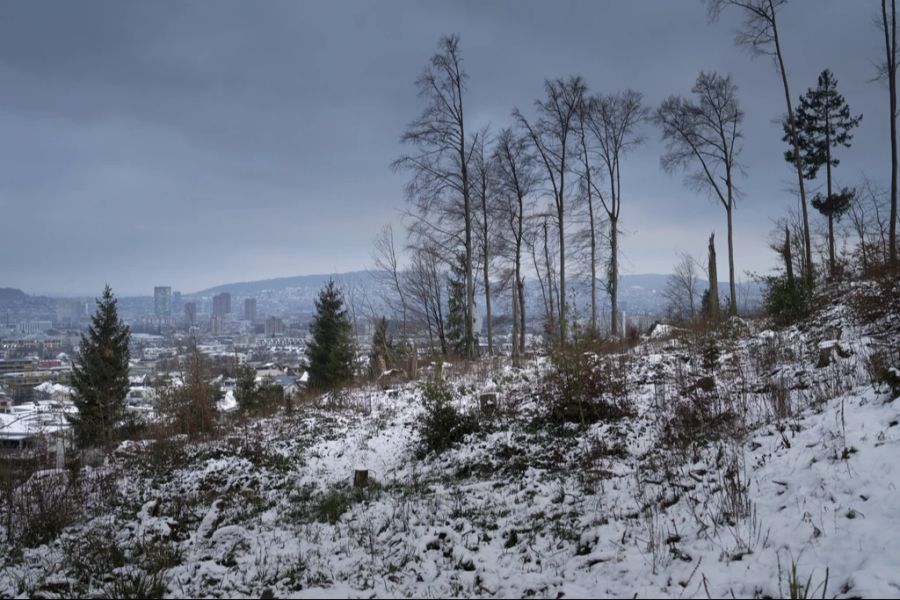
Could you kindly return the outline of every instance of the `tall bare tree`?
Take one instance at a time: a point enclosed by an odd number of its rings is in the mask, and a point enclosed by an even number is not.
[[[586,92],[586,85],[580,77],[575,76],[565,79],[545,80],[545,99],[535,101],[538,118],[531,123],[518,109],[514,110],[514,116],[527,132],[546,172],[546,178],[550,185],[553,197],[558,231],[559,257],[559,284],[558,323],[560,343],[565,344],[567,327],[565,263],[566,259],[565,244],[565,214],[567,202],[566,177],[571,167],[569,161],[573,143],[572,136],[578,112]]]
[[[885,46],[885,60],[880,66],[878,78],[887,82],[889,91],[890,115],[891,170],[890,212],[889,233],[889,259],[891,266],[898,266],[896,229],[898,217],[897,205],[898,187],[898,166],[897,121],[897,62],[898,54],[897,41],[896,0],[890,0],[890,6],[886,0],[881,0],[881,9],[879,21],[883,31]]]
[[[696,101],[677,96],[668,97],[657,110],[654,119],[662,130],[662,138],[667,144],[667,151],[661,158],[663,168],[669,172],[680,169],[692,168],[687,180],[696,188],[707,191],[721,202],[727,214],[730,291],[730,314],[737,314],[737,305],[734,263],[732,214],[735,204],[736,191],[734,177],[740,167],[736,160],[741,148],[736,145],[740,137],[743,114],[738,105],[735,85],[730,78],[713,73],[701,72],[692,89]]]
[[[512,129],[506,128],[501,131],[494,149],[492,160],[496,190],[497,211],[500,219],[504,225],[501,236],[506,242],[507,253],[513,264],[514,315],[513,334],[513,356],[524,350],[526,313],[523,269],[522,260],[526,242],[526,220],[531,209],[531,198],[539,184],[535,154],[531,153],[527,137],[516,134]]]
[[[478,140],[473,153],[474,197],[477,208],[476,222],[478,230],[476,235],[482,270],[482,282],[485,299],[486,321],[486,329],[488,345],[488,355],[492,357],[494,353],[493,336],[493,321],[491,297],[492,288],[490,279],[492,263],[495,251],[493,240],[493,234],[496,230],[493,194],[493,175],[490,163],[490,158],[486,154],[485,146],[488,132],[486,128],[478,134]]]
[[[390,293],[384,295],[383,300],[395,313],[400,312],[402,319],[402,334],[405,340],[408,335],[408,305],[405,287],[403,280],[404,274],[400,266],[399,257],[394,238],[393,227],[389,224],[384,226],[374,241],[373,259],[375,267],[379,272],[385,285],[390,289]]]
[[[618,248],[619,222],[621,211],[621,161],[630,149],[642,142],[642,138],[638,132],[638,128],[647,116],[647,109],[642,106],[642,94],[630,89],[619,93],[595,96],[590,99],[588,109],[588,124],[596,141],[597,151],[606,172],[609,188],[608,196],[602,193],[593,181],[592,186],[606,213],[609,225],[610,256],[609,257],[607,282],[611,303],[611,332],[614,336],[619,332],[618,313],[618,287],[619,281]]]
[[[583,232],[587,238],[591,296],[591,307],[590,334],[594,337],[598,336],[597,317],[598,302],[597,297],[597,279],[598,235],[599,225],[595,211],[595,188],[597,176],[592,163],[594,152],[589,135],[590,99],[586,97],[579,108],[576,123],[576,130],[578,139],[577,154],[581,163],[580,174],[580,193],[586,209],[588,218],[587,229]]]
[[[474,249],[474,209],[471,195],[470,162],[477,135],[467,139],[465,123],[463,98],[467,76],[462,67],[459,46],[459,36],[453,35],[440,39],[438,51],[432,56],[429,64],[416,82],[420,97],[425,100],[426,106],[421,115],[409,125],[401,140],[413,150],[394,161],[393,168],[410,171],[413,176],[407,186],[406,192],[419,217],[418,233],[427,233],[440,240],[441,245],[450,247],[452,239],[459,238],[460,228],[465,262],[466,305],[465,310],[465,354],[472,358],[475,353],[473,324],[475,298],[473,271]],[[449,261],[456,255],[455,251],[446,255]]]
[[[813,281],[813,272],[812,249],[804,177],[804,170],[801,158],[800,145],[794,112],[778,29],[777,14],[779,9],[786,4],[788,0],[707,0],[709,15],[715,21],[726,7],[734,7],[740,9],[744,19],[742,27],[736,32],[735,41],[737,45],[746,47],[754,55],[764,55],[772,57],[781,77],[788,115],[787,122],[795,159],[794,164],[797,174],[803,225],[803,235],[807,283],[811,285]]]

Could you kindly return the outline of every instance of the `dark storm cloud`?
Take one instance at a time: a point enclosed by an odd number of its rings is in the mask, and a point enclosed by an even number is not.
[[[470,83],[467,103],[471,125],[506,126],[515,105],[528,114],[545,78],[580,73],[596,92],[635,87],[654,106],[670,93],[687,93],[700,68],[733,74],[747,115],[743,157],[748,171],[735,220],[737,270],[768,268],[773,258],[764,240],[772,220],[792,204],[790,171],[781,158],[780,130],[775,121],[784,109],[778,77],[769,58],[752,59],[731,44],[737,14],[710,26],[701,2],[581,3],[395,3],[277,2],[232,3],[12,2],[3,4],[0,33],[0,284],[38,292],[94,293],[107,281],[124,293],[149,293],[155,284],[190,291],[221,282],[361,268],[369,264],[370,242],[382,223],[397,222],[405,176],[389,171],[403,127],[421,109],[412,84],[443,34],[459,32]],[[781,24],[794,97],[813,85],[820,69],[832,68],[853,110],[866,113],[852,150],[843,152],[838,181],[853,184],[863,169],[878,181],[885,181],[886,103],[884,89],[870,82],[880,50],[871,19],[875,2],[793,2],[783,11]],[[707,233],[714,229],[724,238],[724,211],[659,170],[658,132],[646,128],[647,141],[626,163],[622,225],[627,234],[623,247],[626,272],[668,271],[676,249],[702,254]]]

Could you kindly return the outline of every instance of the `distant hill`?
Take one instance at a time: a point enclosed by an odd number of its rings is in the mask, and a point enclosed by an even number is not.
[[[56,300],[43,296],[32,296],[16,288],[0,288],[0,323],[5,323],[8,318],[12,322],[23,320],[52,320],[56,314]]]
[[[194,297],[208,297],[225,291],[236,297],[256,297],[262,306],[272,314],[282,311],[308,311],[313,309],[313,303],[319,291],[331,277],[340,285],[354,287],[371,307],[380,311],[378,291],[381,285],[376,271],[364,270],[337,274],[317,274],[224,284],[189,294]],[[622,276],[620,286],[620,305],[631,314],[663,315],[665,311],[667,302],[663,294],[669,274],[632,274]],[[590,297],[588,281],[583,278],[571,278],[569,287],[575,294],[575,301],[580,307],[588,306]],[[761,296],[759,286],[754,282],[739,283],[739,299],[750,305],[757,305]],[[542,301],[538,281],[533,277],[526,277],[526,302],[536,307]],[[727,282],[720,284],[720,297],[724,299],[729,293]],[[608,301],[602,286],[599,291],[603,302]],[[704,279],[699,281],[700,288],[705,289],[708,284]]]
[[[333,278],[337,282],[369,285],[373,284],[375,273],[374,271],[363,270],[337,274],[316,274],[285,277],[253,281],[223,284],[196,292],[187,295],[194,296],[208,296],[226,292],[236,296],[250,296],[264,292],[274,292],[288,289],[309,288],[321,289],[329,279]]]

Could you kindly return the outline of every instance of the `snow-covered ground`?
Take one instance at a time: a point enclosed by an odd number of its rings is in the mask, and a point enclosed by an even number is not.
[[[0,596],[110,594],[156,591],[174,597],[324,597],[422,596],[569,597],[775,597],[789,595],[791,577],[816,597],[900,597],[900,404],[890,386],[872,381],[879,357],[896,356],[900,335],[881,324],[858,326],[845,306],[836,303],[804,326],[778,332],[736,319],[710,352],[706,341],[678,331],[654,337],[622,355],[607,357],[621,372],[635,415],[582,428],[537,426],[533,417],[543,410],[538,381],[547,362],[454,378],[460,408],[476,410],[479,393],[489,389],[500,395],[500,413],[482,420],[482,431],[442,455],[417,458],[421,392],[413,385],[394,391],[358,390],[339,408],[302,407],[261,420],[239,421],[221,439],[193,444],[169,441],[124,444],[104,466],[84,469],[78,479],[79,507],[62,534],[28,549],[1,549]],[[701,404],[715,416],[685,437],[673,424]],[[367,468],[374,483],[364,489],[352,488],[353,470]]]

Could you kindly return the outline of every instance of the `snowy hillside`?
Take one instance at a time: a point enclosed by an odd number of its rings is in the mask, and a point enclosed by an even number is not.
[[[717,338],[682,332],[648,338],[634,348],[596,358],[609,375],[609,397],[629,407],[624,417],[583,426],[547,423],[543,395],[548,359],[539,357],[521,369],[480,367],[450,376],[459,408],[477,412],[482,393],[497,393],[499,408],[479,418],[478,431],[443,454],[420,456],[421,389],[414,382],[394,390],[357,389],[338,399],[256,420],[238,421],[219,439],[189,445],[180,439],[125,443],[105,465],[73,472],[46,472],[8,496],[30,504],[39,519],[4,518],[2,528],[27,542],[1,549],[0,596],[162,594],[172,597],[452,597],[463,596],[514,597],[772,597],[808,594],[812,597],[899,597],[900,589],[900,419],[896,364],[899,335],[894,315],[863,325],[846,304],[832,303],[808,323],[780,331],[735,319]],[[359,489],[351,485],[355,468],[368,468],[372,483]],[[68,511],[57,535],[46,519],[61,507]]]

